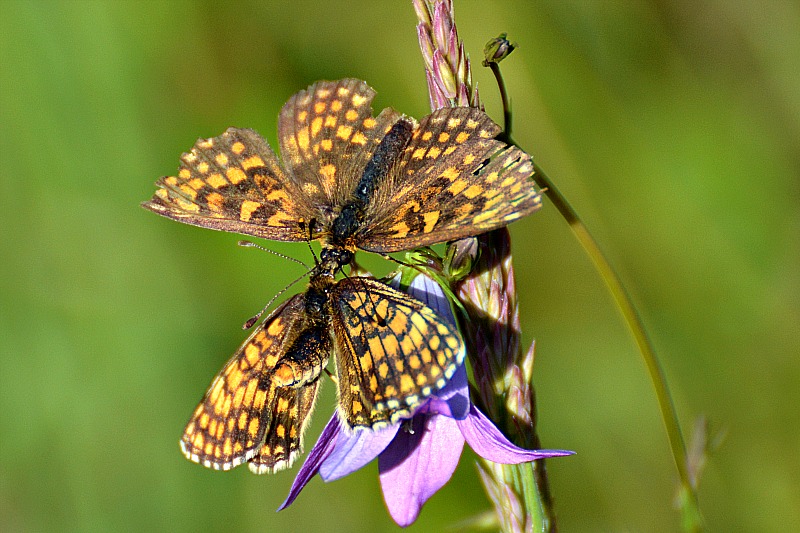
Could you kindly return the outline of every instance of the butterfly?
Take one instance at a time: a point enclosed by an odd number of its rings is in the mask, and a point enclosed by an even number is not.
[[[302,449],[302,438],[315,402],[320,377],[332,352],[336,354],[339,414],[350,428],[379,428],[408,417],[429,395],[443,387],[464,359],[465,349],[457,330],[423,303],[374,279],[357,277],[334,280],[332,270],[314,269],[306,292],[293,297],[280,306],[255,329],[215,378],[184,430],[181,447],[186,457],[209,468],[227,470],[246,462],[254,473],[275,472],[291,465]]]
[[[177,175],[159,179],[154,197],[141,205],[159,215],[197,226],[282,241],[322,240],[322,259],[344,265],[352,261],[356,249],[386,254],[475,235],[497,228],[537,210],[543,201],[531,178],[534,169],[529,155],[494,138],[501,130],[481,109],[462,107],[442,108],[417,122],[388,107],[374,117],[370,105],[376,92],[363,81],[352,79],[319,82],[291,97],[281,110],[278,122],[278,137],[282,162],[262,137],[252,130],[231,128],[218,137],[198,140],[190,152],[183,154]]]
[[[482,111],[472,108],[441,109],[417,122],[389,108],[374,116],[370,105],[376,93],[363,81],[347,79],[334,82],[320,82],[292,96],[279,114],[278,133],[282,162],[261,136],[251,130],[231,128],[218,137],[198,141],[191,151],[182,155],[178,175],[161,178],[153,198],[142,205],[160,215],[197,226],[284,241],[322,240],[321,263],[313,270],[308,290],[279,307],[245,342],[219,374],[189,422],[181,442],[188,458],[213,468],[226,469],[247,461],[255,471],[274,471],[289,464],[299,449],[302,434],[316,397],[319,376],[332,350],[336,353],[340,413],[350,427],[380,427],[404,417],[447,380],[463,360],[463,344],[456,331],[423,304],[376,281],[357,278],[334,281],[335,270],[351,262],[356,248],[385,254],[464,237],[498,228],[541,207],[541,198],[530,179],[534,170],[528,154],[494,139],[501,129]]]

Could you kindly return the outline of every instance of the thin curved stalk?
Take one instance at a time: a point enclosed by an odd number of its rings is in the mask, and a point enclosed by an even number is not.
[[[667,433],[672,455],[680,478],[681,492],[680,496],[685,530],[694,532],[702,530],[702,520],[695,486],[690,475],[686,447],[678,419],[665,377],[654,348],[639,314],[636,309],[630,296],[620,278],[576,211],[545,172],[534,163],[534,179],[569,225],[577,239],[591,259],[612,296],[638,347],[642,358],[646,366],[655,391],[662,419]],[[496,79],[502,100],[504,115],[504,142],[517,145],[511,137],[512,115],[499,63],[488,63]]]

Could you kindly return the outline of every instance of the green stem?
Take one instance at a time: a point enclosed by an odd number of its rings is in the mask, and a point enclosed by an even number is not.
[[[582,220],[553,182],[539,166],[534,164],[534,180],[552,202],[567,222],[578,240],[593,262],[614,299],[637,344],[648,371],[657,397],[662,419],[666,429],[674,461],[680,478],[682,507],[685,530],[695,532],[702,531],[702,522],[696,490],[689,473],[687,453],[685,443],[664,374],[643,323],[628,293],[619,277]],[[510,144],[517,145],[511,138],[511,114],[504,82],[497,63],[488,64],[496,78],[502,98],[505,130],[499,138]]]
[[[638,346],[651,377],[659,403],[682,484],[690,484],[687,466],[685,446],[678,422],[676,413],[666,383],[665,378],[652,345],[641,319],[620,279],[604,255],[599,246],[575,211],[546,174],[535,164],[535,181],[544,191],[568,223],[586,252],[592,260],[612,295]]]
[[[501,97],[502,101],[504,117],[504,126],[503,131],[498,137],[498,139],[511,144],[511,136],[512,116],[510,104],[507,93],[503,77],[500,70],[498,62],[490,62],[488,65],[495,77]]]
[[[689,475],[686,448],[674,406],[666,384],[666,380],[652,344],[646,332],[643,322],[621,280],[576,212],[543,170],[534,164],[535,173],[534,178],[568,223],[578,240],[592,260],[612,295],[638,346],[642,357],[647,367],[658,401],[662,417],[668,436],[672,453],[679,475],[683,491],[690,496],[684,499],[688,507],[683,511],[699,517],[699,506],[696,493]],[[699,531],[699,523],[690,530]]]

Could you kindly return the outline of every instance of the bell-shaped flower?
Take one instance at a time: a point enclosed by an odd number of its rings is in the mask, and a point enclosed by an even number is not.
[[[462,364],[447,384],[430,398],[409,418],[379,430],[352,430],[334,414],[301,468],[281,509],[291,504],[314,475],[319,474],[326,483],[348,475],[377,458],[380,480],[385,502],[392,517],[399,526],[407,526],[414,522],[426,501],[449,481],[457,466],[465,443],[484,459],[501,464],[516,464],[549,457],[568,455],[574,452],[559,450],[526,450],[511,443],[484,414],[470,402],[466,370]],[[419,275],[411,284],[408,292],[436,310],[444,319],[454,322],[450,307],[439,286],[427,277]]]

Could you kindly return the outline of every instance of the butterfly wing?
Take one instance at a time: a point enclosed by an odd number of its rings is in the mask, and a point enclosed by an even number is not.
[[[184,455],[191,460],[216,470],[227,470],[254,458],[265,442],[275,442],[279,428],[303,427],[303,422],[298,419],[308,413],[303,409],[292,410],[292,406],[305,406],[308,402],[306,390],[278,388],[270,384],[270,373],[301,326],[304,309],[302,295],[297,295],[280,307],[252,333],[218,374],[189,420],[180,442]],[[291,443],[285,447],[289,450],[299,448],[299,443]],[[276,463],[283,459],[277,458]]]
[[[302,438],[314,407],[319,383],[318,379],[297,388],[279,387],[275,392],[274,400],[271,404],[272,410],[264,441],[258,452],[248,462],[249,469],[256,474],[273,473],[291,466],[297,457],[302,451]]]
[[[265,140],[253,130],[231,128],[216,138],[198,140],[191,151],[182,155],[180,168],[177,176],[162,177],[156,184],[159,188],[150,201],[144,202],[143,207],[165,217],[196,226],[283,241],[300,241],[308,238],[308,232],[300,222],[314,218],[317,212],[311,199],[289,179],[274,153]]]
[[[278,134],[282,157],[292,180],[312,201],[312,205],[327,206],[329,218],[334,215],[333,208],[342,206],[352,193],[374,151],[386,133],[402,115],[390,109],[385,109],[375,118],[372,114],[371,104],[376,92],[363,81],[355,79],[344,79],[337,81],[321,81],[292,96],[283,107],[278,120]]]
[[[373,198],[358,246],[368,251],[394,252],[479,234],[503,226],[538,209],[541,205],[541,197],[531,178],[534,171],[530,156],[518,149],[493,139],[501,130],[483,111],[474,108],[454,107],[439,110],[421,120],[403,154],[386,179],[380,182]]]
[[[331,290],[330,304],[336,348],[340,414],[350,427],[381,427],[408,416],[430,395],[443,387],[464,359],[465,349],[457,330],[420,301],[372,279],[355,277],[342,280]]]

